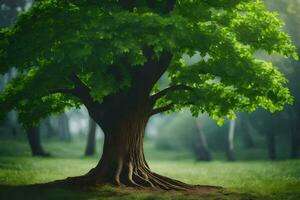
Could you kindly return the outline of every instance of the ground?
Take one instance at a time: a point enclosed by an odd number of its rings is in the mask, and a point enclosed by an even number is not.
[[[149,161],[150,167],[155,171],[161,174],[192,184],[211,185],[224,187],[224,189],[218,191],[201,194],[193,194],[170,192],[137,191],[132,189],[120,188],[117,189],[110,186],[106,186],[95,188],[52,188],[37,186],[23,186],[32,184],[49,182],[69,176],[73,176],[84,174],[97,163],[97,156],[90,158],[83,158],[83,144],[79,143],[64,143],[52,141],[45,144],[45,148],[52,152],[53,157],[45,158],[35,158],[31,157],[26,143],[18,141],[5,140],[0,138],[0,199],[7,199],[11,200],[18,199],[58,199],[89,199],[98,200],[102,199],[117,200],[133,199],[146,200],[167,200],[176,199],[180,200],[205,199],[237,199],[244,200],[257,199],[261,200],[272,199],[296,200],[300,199],[300,160],[262,161],[240,161],[232,163],[223,161],[199,162],[177,155],[168,153],[158,152],[151,147],[151,145],[146,145],[146,155]]]

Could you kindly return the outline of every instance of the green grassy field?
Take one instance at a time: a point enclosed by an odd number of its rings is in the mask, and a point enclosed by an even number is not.
[[[150,167],[155,171],[162,174],[188,183],[221,186],[226,188],[222,193],[197,196],[177,193],[145,192],[139,192],[123,189],[116,189],[109,186],[84,190],[74,190],[55,188],[40,188],[26,187],[20,186],[37,183],[43,183],[65,178],[69,176],[74,176],[84,174],[97,163],[97,156],[90,158],[84,158],[82,155],[84,145],[80,143],[67,143],[49,142],[45,144],[45,148],[52,152],[53,156],[48,158],[35,158],[31,157],[26,143],[18,141],[13,142],[5,140],[0,140],[0,199],[94,199],[143,199],[147,200],[156,199],[263,199],[300,199],[300,161],[293,161],[289,160],[281,161],[242,161],[231,163],[223,161],[203,162],[196,162],[190,159],[184,159],[176,160],[176,154],[160,152],[155,151],[150,145],[146,145],[146,155],[149,161]]]

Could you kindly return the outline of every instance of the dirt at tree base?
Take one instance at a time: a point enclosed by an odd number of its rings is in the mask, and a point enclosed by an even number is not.
[[[12,200],[27,199],[40,199],[42,198],[48,200],[57,200],[61,199],[66,200],[79,200],[91,199],[100,200],[109,198],[110,199],[126,200],[131,199],[150,200],[182,200],[221,200],[257,200],[254,196],[227,191],[225,188],[220,187],[201,185],[194,186],[194,189],[186,191],[177,191],[173,190],[167,191],[155,188],[155,189],[148,188],[144,189],[124,186],[103,185],[87,186],[76,186],[68,184],[62,184],[62,182],[49,182],[51,183],[28,185],[18,186],[0,185],[0,199],[8,199]]]

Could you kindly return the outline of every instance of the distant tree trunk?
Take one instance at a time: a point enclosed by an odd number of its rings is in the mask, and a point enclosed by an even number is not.
[[[227,148],[226,154],[227,156],[228,161],[235,161],[234,147],[234,143],[235,129],[236,122],[235,120],[231,120],[230,122],[228,135]]]
[[[276,142],[275,135],[273,131],[268,131],[266,134],[267,145],[268,151],[268,155],[270,160],[274,160],[277,159],[276,146]]]
[[[17,123],[16,120],[17,119],[16,112],[14,111],[11,112],[6,114],[6,119],[5,125],[10,129],[13,136],[16,137],[19,132],[20,132],[20,128]],[[0,93],[3,92],[4,89],[6,85],[11,79],[15,77],[15,73],[17,73],[13,71],[15,70],[10,70],[9,72],[0,77]]]
[[[51,138],[55,136],[57,136],[57,132],[53,127],[51,124],[50,119],[51,118],[48,118],[44,120],[44,124],[46,131],[45,130],[47,138]]]
[[[197,120],[195,120],[198,131],[197,133],[198,139],[196,142],[196,146],[195,148],[198,160],[206,161],[210,161],[211,159],[211,155],[209,151],[206,138],[202,130],[200,122]]]
[[[95,144],[96,140],[95,142],[96,130],[96,124],[93,119],[90,118],[89,121],[89,126],[88,139],[85,151],[85,156],[90,156],[94,155],[95,151]]]
[[[45,152],[43,148],[42,147],[40,139],[40,135],[39,128],[37,127],[32,127],[34,126],[30,127],[26,130],[26,132],[28,140],[31,150],[33,156],[49,156],[50,154]]]
[[[21,132],[21,128],[19,126],[17,122],[17,121],[16,117],[17,119],[16,112],[14,111],[7,114],[7,119],[8,125],[10,129],[13,136],[14,137],[15,137]]]
[[[58,126],[59,124],[59,130],[58,130],[60,137],[63,141],[71,141],[71,136],[69,126],[69,120],[66,114],[62,114],[64,115],[59,116],[59,121]]]
[[[254,143],[251,133],[251,126],[249,122],[250,121],[242,120],[244,119],[240,120],[241,126],[241,130],[244,130],[242,131],[243,141],[245,148],[253,148],[255,146]]]
[[[296,126],[292,128],[291,133],[291,159],[297,159],[299,156],[300,140],[299,128]]]

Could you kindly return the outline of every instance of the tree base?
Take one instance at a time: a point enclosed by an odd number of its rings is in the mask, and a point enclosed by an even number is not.
[[[132,175],[128,174],[127,178],[125,179],[122,178],[123,181],[121,182],[116,179],[109,179],[106,177],[99,177],[94,174],[92,169],[88,174],[81,176],[73,177],[69,177],[66,179],[53,182],[55,184],[61,184],[67,186],[81,186],[88,187],[100,185],[104,185],[109,184],[118,187],[127,187],[141,189],[166,190],[165,191],[173,190],[176,191],[190,191],[194,190],[195,191],[200,189],[211,190],[218,190],[222,189],[221,187],[201,185],[192,185],[184,183],[180,181],[163,176],[150,171],[144,172],[140,172],[132,173]]]

